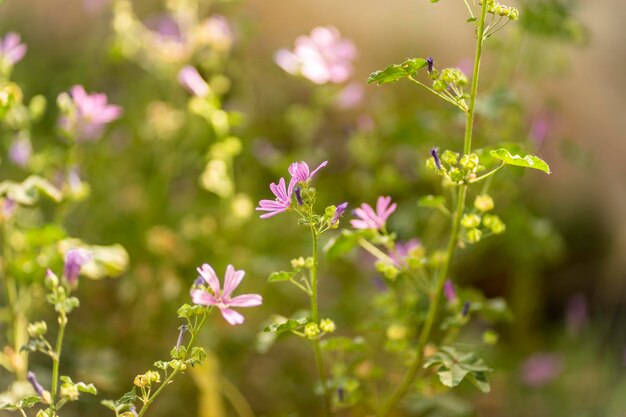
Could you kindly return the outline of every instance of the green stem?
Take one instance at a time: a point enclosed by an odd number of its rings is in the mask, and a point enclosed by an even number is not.
[[[458,234],[460,226],[460,221],[464,211],[468,185],[463,183],[460,188],[455,211],[452,220],[450,237],[448,241],[446,260],[436,283],[435,291],[430,294],[431,301],[425,322],[419,337],[413,361],[401,382],[381,408],[379,415],[383,417],[387,416],[404,397],[412,385],[423,362],[423,351],[429,339],[435,321],[444,284],[451,266],[458,240]],[[477,32],[476,51],[468,111],[466,115],[466,123],[464,139],[464,154],[469,154],[471,150],[475,106],[478,84],[479,71],[484,37],[484,30],[487,7],[483,4]]]
[[[167,377],[159,387],[145,402],[140,410],[137,415],[138,417],[142,417],[146,412],[149,407],[158,396],[163,390],[167,386],[168,386],[176,375],[182,371],[178,368],[173,370],[171,374]],[[206,319],[207,315],[205,312],[198,326],[195,326],[195,330],[191,337],[189,342],[186,348],[186,353],[180,362],[184,363],[197,337]]]
[[[311,226],[311,232],[313,244],[312,254],[313,260],[313,265],[310,271],[311,281],[311,307],[312,321],[319,325],[318,298],[317,296],[318,292],[317,271],[318,261],[318,235],[314,226]],[[327,374],[324,365],[319,340],[318,338],[313,339],[314,353],[316,365],[322,387],[325,414],[329,416],[332,414],[330,399],[327,380]]]
[[[53,364],[52,375],[51,398],[51,404],[56,416],[56,400],[58,388],[59,376],[59,370],[60,360],[62,349],[62,344],[64,336],[65,328],[67,325],[67,317],[65,314],[61,314],[59,321],[59,328],[55,348],[54,355],[52,358]]]

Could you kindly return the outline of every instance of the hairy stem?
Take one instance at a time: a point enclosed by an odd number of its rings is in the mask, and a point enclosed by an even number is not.
[[[430,294],[430,303],[425,322],[419,337],[413,361],[401,382],[381,408],[379,415],[383,417],[388,416],[406,394],[412,385],[423,362],[423,351],[429,339],[435,321],[444,284],[451,266],[458,241],[458,234],[460,226],[460,221],[464,211],[468,185],[464,184],[460,186],[455,212],[451,220],[451,231],[448,243],[446,260],[436,283],[435,291]],[[483,4],[476,34],[477,39],[472,81],[468,109],[466,116],[466,122],[464,138],[464,154],[469,154],[471,150],[474,117],[480,65],[484,38],[484,32],[487,7]]]
[[[312,253],[313,261],[313,265],[310,271],[311,283],[311,309],[312,321],[319,325],[318,298],[317,296],[318,292],[317,271],[318,261],[318,235],[313,225],[311,227],[311,232],[313,244]],[[315,338],[313,341],[314,353],[316,365],[322,387],[325,413],[327,415],[332,415],[327,379],[327,375],[322,356],[319,339]]]

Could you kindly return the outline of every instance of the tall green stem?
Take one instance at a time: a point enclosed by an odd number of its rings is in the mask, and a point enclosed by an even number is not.
[[[136,417],[142,417],[146,412],[149,407],[160,394],[164,389],[165,387],[169,385],[175,376],[181,371],[180,368],[175,368],[172,372],[163,382],[159,387],[145,402],[139,411]],[[187,346],[185,351],[185,355],[182,359],[181,362],[185,361],[189,352],[190,352],[193,345],[206,319],[207,315],[208,314],[204,314],[200,322],[192,334],[189,342]]]
[[[313,244],[312,254],[313,260],[313,264],[310,271],[311,283],[311,309],[312,321],[319,325],[318,298],[317,299],[318,289],[317,275],[318,257],[318,236],[314,226],[311,226],[311,232]],[[326,415],[332,415],[327,379],[327,374],[324,365],[319,340],[320,339],[314,338],[313,341],[315,360],[323,392],[324,407]]]
[[[451,266],[458,241],[458,234],[461,220],[465,206],[468,185],[463,183],[460,187],[455,211],[451,221],[451,231],[448,243],[446,260],[436,283],[435,291],[430,294],[430,303],[426,319],[418,340],[414,358],[404,378],[381,408],[379,415],[383,417],[388,416],[398,403],[406,394],[412,385],[423,362],[423,351],[429,339],[435,321],[444,284]],[[476,34],[476,49],[468,111],[466,115],[466,122],[464,138],[464,154],[469,154],[471,150],[476,97],[478,89],[479,72],[484,38],[484,31],[487,6],[483,4]]]
[[[59,368],[62,349],[62,345],[64,336],[65,328],[67,325],[67,317],[64,313],[59,318],[59,328],[55,348],[54,355],[52,359],[53,363],[52,375],[51,392],[51,403],[53,408],[56,416],[56,399],[58,390],[59,374]]]

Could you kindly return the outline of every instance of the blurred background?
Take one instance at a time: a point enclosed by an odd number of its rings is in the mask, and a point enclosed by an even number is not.
[[[159,400],[150,415],[247,416],[316,416],[320,400],[312,393],[315,370],[307,345],[288,337],[269,347],[258,335],[274,313],[288,316],[305,307],[307,300],[286,286],[265,284],[270,272],[287,268],[291,259],[309,253],[308,234],[288,215],[260,221],[254,209],[259,199],[270,197],[268,184],[287,174],[289,162],[306,159],[311,166],[328,159],[330,164],[315,177],[320,205],[372,203],[378,195],[390,195],[400,205],[389,226],[402,240],[415,236],[437,245],[446,223],[415,205],[418,197],[438,190],[440,180],[423,169],[430,148],[461,149],[463,121],[454,110],[406,82],[378,88],[364,83],[371,72],[412,57],[432,56],[439,67],[472,68],[473,26],[465,23],[467,10],[461,1],[397,0],[393,2],[320,1],[64,0],[45,2],[7,0],[0,8],[1,33],[18,32],[29,50],[10,78],[23,89],[25,101],[41,93],[49,104],[41,120],[27,130],[32,153],[26,163],[16,163],[9,155],[17,130],[3,125],[1,179],[21,180],[33,172],[53,180],[69,147],[57,130],[56,96],[76,84],[108,95],[110,102],[122,106],[123,114],[98,141],[82,144],[77,155],[80,179],[87,190],[60,209],[43,206],[41,216],[23,223],[48,234],[39,245],[52,244],[58,233],[45,225],[60,222],[63,233],[97,245],[121,244],[129,254],[128,268],[120,277],[80,282],[81,307],[72,316],[62,364],[67,373],[98,385],[100,398],[67,406],[67,415],[106,415],[98,400],[118,397],[131,388],[134,376],[167,356],[178,335],[177,306],[186,301],[198,265],[208,261],[221,275],[228,263],[247,271],[241,292],[263,294],[263,307],[245,310],[246,324],[233,328],[213,314],[201,341],[210,353],[206,364],[178,380]],[[626,3],[611,1],[526,0],[510,4],[520,8],[521,21],[509,24],[488,41],[481,76],[476,148],[517,141],[550,163],[552,175],[509,169],[495,180],[490,191],[507,232],[459,252],[453,275],[460,285],[477,287],[490,297],[505,297],[514,319],[496,325],[498,344],[480,349],[493,369],[492,392],[485,395],[464,384],[455,394],[409,400],[404,416],[626,416],[626,195],[625,132],[626,40],[623,30]],[[320,86],[286,72],[274,62],[274,53],[318,26],[334,26],[357,47],[353,74],[345,84]],[[367,315],[377,275],[371,260],[355,252],[346,257],[322,262],[321,309],[347,335],[359,334],[354,324]],[[179,69],[194,64],[217,93],[211,115],[176,81]],[[189,46],[182,34],[182,23],[201,24],[212,18],[205,44]],[[26,286],[42,282],[45,263],[40,260],[21,278]],[[32,300],[29,319],[53,317],[43,301]],[[32,355],[33,367],[45,376],[45,360]],[[10,374],[0,374],[3,389],[11,383]],[[352,99],[341,94],[354,84]]]

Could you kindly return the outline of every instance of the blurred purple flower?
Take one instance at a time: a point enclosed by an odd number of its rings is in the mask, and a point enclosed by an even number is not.
[[[82,267],[93,259],[93,254],[85,249],[77,248],[72,248],[67,251],[65,255],[64,266],[64,277],[70,286],[74,286],[77,282]]]
[[[393,259],[396,266],[401,266],[406,265],[406,260],[409,256],[411,251],[421,246],[421,242],[417,239],[413,238],[406,242],[397,242],[395,245],[395,251],[391,251],[389,254],[392,259]]]
[[[336,207],[336,210],[332,218],[330,223],[334,226],[335,225],[339,222],[340,217],[342,216],[346,209],[349,203],[345,202],[340,204]]]
[[[71,116],[64,116],[60,121],[61,127],[71,133],[75,134],[78,141],[94,141],[100,138],[105,125],[117,119],[121,116],[122,110],[120,106],[108,104],[108,99],[106,94],[100,93],[87,94],[83,86],[75,85],[70,89],[70,93],[75,109],[76,114]]]
[[[577,334],[585,327],[588,321],[588,308],[586,299],[583,294],[576,294],[569,299],[566,311],[566,325],[567,329],[570,334]]]
[[[23,58],[27,50],[27,46],[21,42],[21,38],[20,35],[14,32],[9,32],[2,38],[0,38],[0,65],[2,64],[7,65],[12,67]]]
[[[197,268],[198,272],[208,285],[211,291],[210,292],[203,289],[192,289],[191,296],[194,303],[209,306],[214,306],[218,308],[226,321],[232,325],[240,324],[244,322],[244,317],[239,313],[229,307],[250,307],[257,306],[262,304],[262,297],[257,294],[247,294],[231,297],[232,293],[240,284],[245,274],[243,270],[235,270],[231,264],[227,266],[224,282],[224,288],[221,290],[219,280],[215,272],[209,264],[205,264]]]
[[[312,30],[310,36],[301,36],[296,39],[293,52],[286,49],[281,49],[277,51],[274,58],[276,63],[290,74],[300,74],[316,84],[334,83],[338,84],[347,81],[353,72],[352,61],[356,55],[356,48],[352,42],[341,38],[340,32],[334,27],[317,27]]]
[[[462,317],[466,317],[469,313],[471,305],[472,304],[468,301],[465,301],[462,308],[461,315]]]
[[[357,123],[357,128],[362,132],[368,133],[373,131],[375,128],[375,123],[373,119],[370,115],[364,114],[363,114],[359,116],[358,115],[356,125]]]
[[[291,164],[288,170],[292,177],[290,184],[293,182],[294,186],[298,182],[307,184],[319,170],[327,165],[328,161],[322,162],[314,171],[310,172],[307,162],[299,161],[301,162],[295,162]]]
[[[12,199],[7,197],[2,200],[1,210],[2,214],[2,219],[5,220],[10,218],[14,215],[15,211],[17,208],[17,203]]]
[[[184,66],[178,74],[178,79],[179,83],[194,95],[200,97],[206,97],[210,93],[210,89],[208,84],[201,76],[198,72],[196,68],[192,66]]]
[[[536,353],[525,360],[522,365],[521,372],[521,378],[523,383],[529,386],[538,387],[546,384],[553,380],[562,372],[563,366],[563,360],[560,355],[552,353]]]
[[[32,386],[35,392],[43,399],[44,394],[44,390],[42,386],[39,383],[37,379],[35,374],[31,371],[28,371],[27,375],[27,379],[28,381]]]
[[[205,20],[200,27],[201,36],[203,41],[212,46],[225,51],[231,47],[233,40],[233,32],[229,22],[224,16],[218,15],[214,15]]]
[[[549,115],[545,113],[541,113],[533,118],[531,122],[530,131],[529,135],[537,147],[541,146],[545,141],[547,137],[550,130],[552,124]]]
[[[445,297],[449,303],[455,303],[458,301],[455,290],[454,285],[450,279],[446,280],[444,284],[443,291]]]
[[[347,110],[354,108],[359,105],[362,101],[364,96],[365,91],[363,87],[360,83],[351,83],[341,90],[336,98],[335,103],[338,108]]]
[[[396,203],[391,204],[391,197],[387,196],[380,196],[377,200],[376,209],[376,213],[369,204],[364,203],[358,208],[354,210],[354,214],[360,219],[355,219],[351,220],[351,225],[356,229],[383,229],[388,218],[396,209]]]
[[[270,189],[277,199],[273,200],[261,200],[256,210],[265,211],[269,212],[259,216],[263,219],[268,218],[285,211],[291,206],[291,197],[294,183],[290,181],[289,188],[286,187],[284,178],[280,178],[278,186],[274,183],[270,183]]]
[[[30,140],[27,138],[23,137],[19,138],[12,142],[9,149],[9,157],[14,164],[22,168],[26,167],[32,155],[32,146]]]

